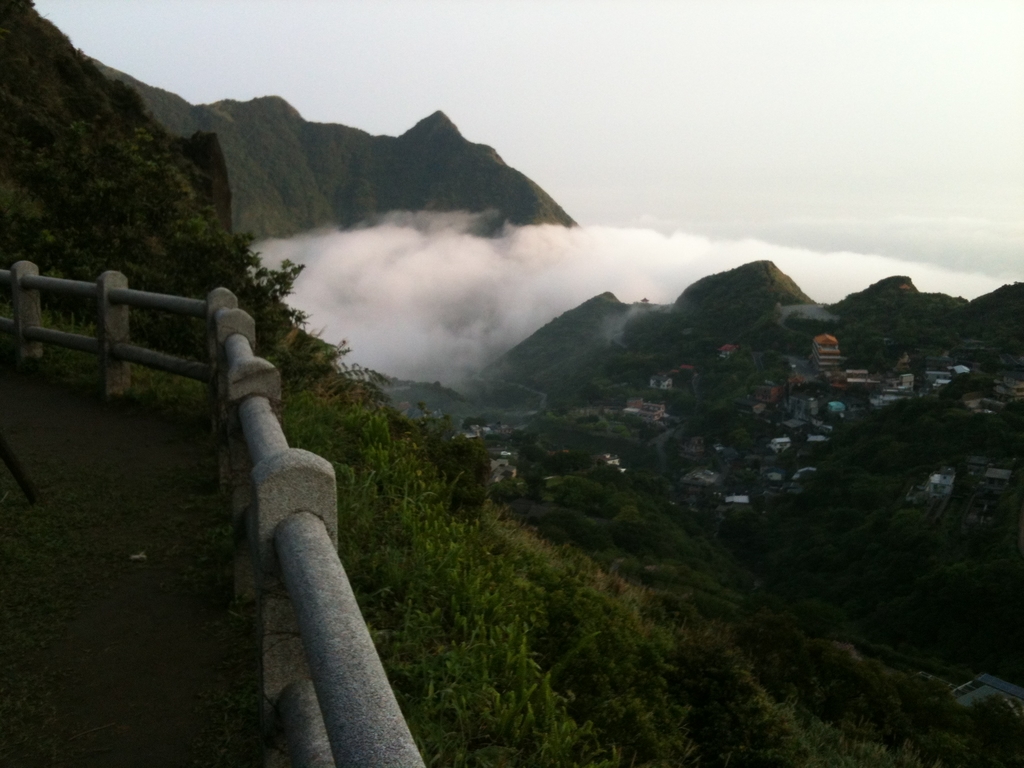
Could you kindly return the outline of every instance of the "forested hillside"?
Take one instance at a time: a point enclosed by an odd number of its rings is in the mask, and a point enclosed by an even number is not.
[[[1024,560],[1017,548],[1019,517],[1024,491],[1018,482],[980,515],[970,513],[981,508],[983,478],[968,467],[972,456],[984,457],[984,465],[1015,469],[1024,449],[1024,409],[1013,403],[998,414],[972,414],[951,398],[907,401],[890,406],[840,434],[809,458],[817,468],[800,495],[780,498],[764,517],[736,517],[723,527],[722,538],[760,568],[772,589],[794,600],[814,598],[836,605],[847,618],[859,622],[868,634],[895,648],[918,649],[945,660],[1024,680],[1024,600],[1017,586],[1024,582]],[[952,498],[943,509],[907,497],[910,492],[940,466],[954,467],[959,479]]]
[[[494,212],[485,229],[499,228],[506,220],[514,224],[575,224],[562,208],[534,182],[504,163],[492,147],[468,142],[442,111],[429,115],[399,137],[377,136],[344,125],[308,122],[281,97],[268,96],[245,102],[226,100],[207,105],[192,105],[178,96],[96,63],[108,77],[128,84],[141,95],[149,112],[173,134],[187,136],[197,131],[217,132],[223,147],[234,190],[234,228],[261,237],[281,237],[320,226],[349,226],[394,210],[416,210]]]
[[[644,310],[620,302],[612,293],[604,293],[555,318],[484,370],[486,376],[518,382],[539,389],[561,391],[568,382],[584,381],[598,372],[591,367],[594,359],[598,358],[621,337],[622,331],[631,313]]]

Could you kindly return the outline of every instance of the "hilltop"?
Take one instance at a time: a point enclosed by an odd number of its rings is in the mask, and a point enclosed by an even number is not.
[[[995,367],[999,352],[1019,354],[1024,350],[1024,335],[1015,319],[1024,309],[1024,284],[1009,285],[969,302],[961,298],[919,291],[909,276],[890,276],[844,298],[813,319],[796,315],[780,317],[779,307],[814,303],[794,280],[769,261],[757,261],[703,278],[688,286],[671,306],[625,305],[609,293],[593,298],[548,323],[486,368],[484,376],[520,383],[553,395],[555,403],[592,403],[611,395],[616,387],[643,385],[652,375],[715,358],[723,345],[736,345],[748,355],[758,351],[807,359],[812,337],[825,331],[838,337],[849,368],[891,369],[903,355],[943,355],[965,343],[975,348],[974,358]]]
[[[492,229],[505,223],[575,225],[572,219],[539,185],[506,164],[492,147],[467,141],[444,112],[435,112],[398,137],[373,135],[344,125],[306,121],[285,99],[271,95],[244,102],[228,100],[197,106],[172,93],[148,85],[124,73],[95,62],[106,76],[128,85],[141,95],[147,110],[174,135],[187,136],[197,131],[217,132],[232,180],[235,229],[263,237],[282,237],[320,226],[350,226],[394,210],[493,211]]]
[[[711,275],[697,281],[685,289],[675,302],[676,310],[699,324],[713,326],[737,332],[743,331],[767,312],[773,311],[776,305],[809,304],[813,302],[789,276],[785,274],[771,261],[754,261],[728,271]]]
[[[489,366],[483,374],[523,383],[571,399],[585,392],[596,398],[615,376],[639,380],[729,342],[764,339],[766,335],[776,341],[785,333],[775,322],[775,307],[781,305],[813,303],[794,281],[770,261],[758,261],[700,279],[685,289],[673,305],[623,304],[611,292],[596,296],[548,323]]]

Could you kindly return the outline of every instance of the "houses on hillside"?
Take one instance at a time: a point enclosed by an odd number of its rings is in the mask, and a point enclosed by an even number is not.
[[[647,422],[659,422],[666,416],[666,407],[665,403],[646,402],[643,398],[631,398],[626,400],[626,406],[622,412],[624,414],[637,416]]]
[[[1005,399],[1010,402],[1015,402],[1024,401],[1024,371],[1018,370],[1008,370],[1001,373],[995,389],[996,393]]]
[[[937,472],[930,475],[925,486],[925,492],[928,497],[933,498],[939,498],[951,496],[955,482],[956,472],[953,467],[944,467]]]
[[[987,674],[981,674],[974,679],[954,689],[951,693],[957,702],[965,706],[970,706],[979,701],[993,696],[997,696],[1019,704],[1024,704],[1024,688]]]

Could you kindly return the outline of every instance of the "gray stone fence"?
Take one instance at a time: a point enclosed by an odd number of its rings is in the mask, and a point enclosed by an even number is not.
[[[255,354],[254,320],[237,306],[237,298],[225,288],[216,288],[202,300],[131,290],[121,272],[104,272],[95,283],[40,276],[34,263],[21,261],[0,272],[0,284],[10,286],[13,318],[0,317],[0,331],[14,336],[17,362],[41,356],[43,342],[98,355],[103,396],[122,394],[130,384],[130,364],[134,363],[209,383],[214,428],[219,438],[221,481],[230,491],[236,541],[235,592],[253,597],[256,604],[265,766],[301,768],[401,768],[424,765],[394,696],[338,555],[337,485],[332,464],[313,453],[289,447],[279,421],[281,385],[278,369]],[[206,321],[209,361],[187,360],[130,344],[129,309],[133,307],[175,313]],[[40,292],[83,297],[96,302],[97,334],[96,338],[42,327]]]

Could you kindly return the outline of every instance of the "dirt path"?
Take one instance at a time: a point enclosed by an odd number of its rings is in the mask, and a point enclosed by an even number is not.
[[[0,426],[40,490],[41,502],[33,508],[22,502],[5,468],[0,503],[0,620],[9,636],[0,668],[0,714],[9,718],[0,729],[0,766],[182,766],[194,764],[196,744],[208,727],[201,703],[218,694],[227,655],[225,594],[208,584],[209,533],[221,523],[213,459],[198,429],[167,422],[136,406],[102,403],[98,399],[0,369]],[[129,557],[144,552],[146,559]]]

